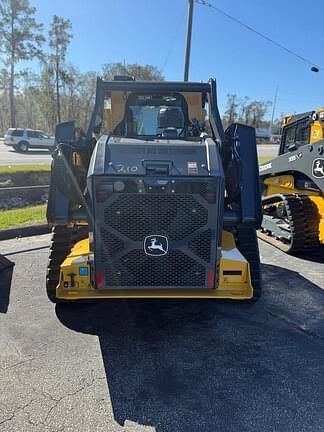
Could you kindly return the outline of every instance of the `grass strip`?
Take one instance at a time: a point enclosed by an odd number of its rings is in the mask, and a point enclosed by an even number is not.
[[[9,165],[7,166],[0,166],[0,174],[3,173],[27,172],[29,171],[36,172],[42,171],[48,172],[52,169],[50,165]],[[258,158],[259,164],[262,164],[274,158],[276,156],[259,156]]]
[[[268,161],[273,159],[277,156],[259,156],[258,159],[259,164],[263,164]]]
[[[46,223],[46,204],[41,205],[33,206],[22,208],[0,211],[0,229],[5,229],[24,226],[27,226]]]
[[[8,173],[23,172],[27,172],[34,171],[32,172],[46,171],[50,171],[52,166],[48,165],[8,165],[6,166],[0,166],[0,174],[3,173]]]

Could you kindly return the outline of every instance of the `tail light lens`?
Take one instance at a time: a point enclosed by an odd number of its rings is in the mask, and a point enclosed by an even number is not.
[[[97,271],[96,274],[96,278],[97,286],[99,289],[102,288],[103,284],[103,272],[101,271]]]
[[[106,201],[110,194],[111,195],[113,192],[113,185],[111,184],[101,184],[103,185],[99,185],[96,191],[96,200],[101,203]]]
[[[208,283],[210,288],[214,288],[216,286],[214,285],[215,273],[213,271],[209,271],[208,276]]]

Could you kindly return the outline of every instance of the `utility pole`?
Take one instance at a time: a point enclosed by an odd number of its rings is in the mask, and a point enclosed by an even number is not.
[[[188,0],[188,19],[187,32],[186,45],[185,60],[184,77],[184,81],[188,81],[189,73],[190,56],[191,46],[192,25],[193,16],[194,0]]]
[[[272,131],[274,119],[275,112],[277,100],[278,93],[279,89],[279,85],[277,85],[273,101],[272,113],[271,122],[269,130],[270,135],[272,135]]]

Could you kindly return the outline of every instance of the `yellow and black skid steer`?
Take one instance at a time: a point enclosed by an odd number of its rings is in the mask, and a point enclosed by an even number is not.
[[[318,251],[324,243],[324,108],[284,118],[282,134],[278,157],[261,165],[259,169],[261,181],[263,218],[261,230],[257,236],[287,253],[301,253]]]
[[[95,105],[88,130],[83,133],[72,121],[56,126],[56,148],[53,158],[47,216],[53,232],[47,274],[47,295],[52,302],[121,298],[200,298],[250,300],[259,298],[261,291],[260,263],[256,229],[260,226],[262,217],[255,135],[254,128],[234,123],[224,132],[218,111],[215,79],[208,82],[146,82],[118,76],[114,81],[97,80]]]

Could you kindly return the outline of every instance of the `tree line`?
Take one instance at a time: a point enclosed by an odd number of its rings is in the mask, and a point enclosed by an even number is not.
[[[71,20],[55,15],[53,16],[48,34],[44,34],[42,23],[37,22],[35,16],[36,8],[30,5],[29,0],[0,0],[0,133],[5,131],[9,127],[28,127],[34,129],[40,129],[53,133],[58,122],[75,119],[78,125],[85,128],[88,124],[94,102],[96,77],[100,75],[105,79],[113,79],[114,75],[127,75],[146,80],[163,80],[164,76],[155,66],[149,65],[114,63],[103,64],[101,71],[92,71],[82,72],[68,60],[68,49],[73,37]],[[230,93],[227,97],[227,107],[223,117],[225,125],[238,121],[258,127],[264,127],[269,123],[264,120],[271,103],[262,101],[251,101],[247,98],[241,99],[236,95]],[[40,72],[36,73],[30,69],[21,67],[21,63],[25,65],[31,60],[40,62]]]
[[[104,64],[99,74],[95,71],[80,72],[77,67],[67,60],[68,49],[73,36],[72,31],[72,24],[70,20],[54,15],[52,19],[48,35],[44,35],[42,23],[37,22],[35,16],[36,8],[30,5],[29,0],[0,0],[0,58],[1,62],[0,75],[0,130],[4,131],[8,127],[26,127],[53,132],[57,123],[72,118],[80,125],[85,128],[88,123],[94,101],[96,77],[100,75],[107,79],[111,79],[116,74],[124,74],[134,75],[139,79],[158,80],[163,79],[162,75],[156,67],[150,65],[124,64],[120,63]],[[40,73],[36,73],[27,68],[21,68],[19,63],[37,59],[40,64]],[[43,49],[47,40],[47,50]]]
[[[256,128],[268,128],[271,126],[271,122],[266,118],[272,105],[272,101],[252,100],[246,96],[242,99],[235,94],[227,94],[227,100],[226,109],[223,116],[223,122],[225,127],[234,122],[238,122],[252,126]],[[276,119],[273,125],[273,131],[278,133],[281,121]]]

